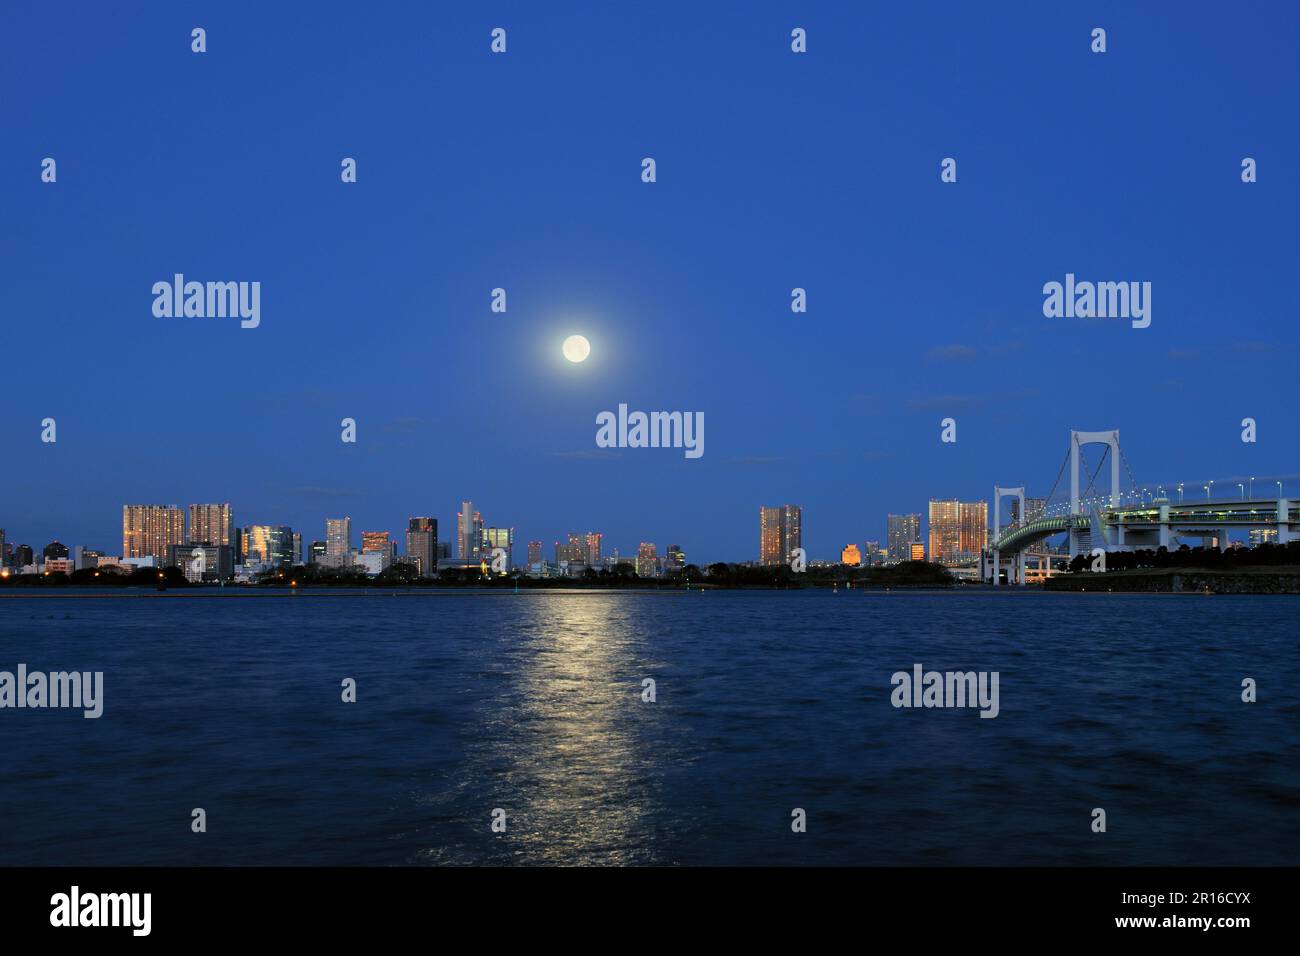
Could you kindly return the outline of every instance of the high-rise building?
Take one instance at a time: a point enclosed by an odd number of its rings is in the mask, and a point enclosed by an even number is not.
[[[861,565],[862,561],[862,556],[857,544],[850,543],[841,551],[841,563],[846,565],[857,566]]]
[[[513,567],[513,542],[514,528],[497,528],[485,528],[484,535],[484,549],[483,558],[490,560],[495,549],[500,548],[504,550],[507,570]]]
[[[1043,498],[1025,498],[1026,523],[1031,522],[1044,516],[1046,509],[1047,500]],[[1005,513],[1009,516],[1003,519],[1008,524],[1021,524],[1020,507],[1019,498],[1012,498],[1009,502]]]
[[[924,543],[920,541],[915,541],[910,544],[909,555],[910,560],[915,561],[925,561],[926,556]]]
[[[293,564],[306,563],[303,558],[302,543],[302,538],[301,533],[295,532],[292,537],[293,559]]]
[[[222,504],[190,504],[189,509],[189,530],[187,542],[231,546],[235,545],[233,520],[230,503]]]
[[[602,546],[603,534],[596,532],[589,532],[585,537],[585,557],[586,563],[589,567],[596,568],[600,566],[602,558]]]
[[[986,501],[962,502],[955,500],[931,500],[929,504],[929,555],[931,561],[947,565],[966,563],[976,559],[987,546],[988,536],[988,506]]]
[[[362,552],[379,552],[387,555],[391,558],[393,552],[390,533],[386,531],[362,531]]]
[[[97,566],[100,558],[104,556],[101,552],[80,545],[73,547],[73,557],[74,569],[79,570],[85,568],[93,568]]]
[[[567,537],[567,545],[568,561],[575,563],[585,563],[587,555],[587,551],[583,536],[577,533],[569,533]]]
[[[481,514],[473,509],[473,501],[463,500],[457,516],[457,557],[463,559],[480,559],[483,544],[483,520]]]
[[[960,559],[965,562],[977,559],[988,546],[988,501],[961,502],[959,517],[959,534],[958,551]]]
[[[48,544],[43,550],[43,557],[46,561],[66,559],[69,555],[69,549],[60,542],[56,540]]]
[[[169,556],[164,564],[180,569],[189,581],[196,583],[207,581],[225,581],[232,577],[234,572],[234,549],[227,545],[196,544],[192,542],[181,545],[174,545],[169,548]]]
[[[929,501],[928,516],[928,550],[931,561],[947,565],[956,564],[959,547],[960,527],[960,502],[956,500],[933,500]]]
[[[19,544],[14,551],[14,566],[20,568],[35,564],[33,550],[29,545],[23,544]]]
[[[407,555],[418,559],[422,577],[432,577],[436,575],[438,546],[437,533],[437,519],[430,517],[413,517],[408,520],[406,540]]]
[[[760,508],[760,562],[765,565],[789,564],[793,558],[794,551],[801,547],[801,535],[802,507],[795,505],[785,505],[777,507],[769,507],[765,506]]]
[[[326,551],[327,555],[344,555],[351,549],[351,521],[350,517],[335,519],[327,519]]]
[[[657,570],[657,550],[655,544],[648,542],[641,542],[639,546],[636,561],[636,572],[639,577],[654,577]]]
[[[865,550],[863,558],[865,564],[869,566],[874,566],[882,564],[882,556],[878,541],[869,541],[865,542]]]
[[[0,528],[0,567],[5,567],[8,563],[8,546],[5,537],[5,529]]]
[[[175,505],[123,505],[123,559],[153,557],[160,566],[166,559],[170,545],[184,543],[185,533],[185,516],[180,507]]]
[[[528,563],[530,566],[540,564],[542,560],[542,550],[543,546],[542,541],[538,540],[528,541]]]
[[[911,560],[911,543],[921,541],[921,514],[907,514],[899,515],[889,514],[887,520],[887,551],[890,562],[901,562]]]
[[[671,544],[667,546],[666,555],[666,566],[670,571],[683,570],[686,564],[686,556],[678,544]]]
[[[289,526],[253,525],[243,529],[242,537],[243,545],[243,559],[245,564],[260,563],[275,566],[291,565],[294,563],[293,544],[294,533]]]
[[[322,558],[328,553],[326,542],[317,540],[312,542],[309,547],[308,560],[308,564],[317,564],[320,558]]]

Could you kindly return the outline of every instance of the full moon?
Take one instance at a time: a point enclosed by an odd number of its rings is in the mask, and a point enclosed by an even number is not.
[[[590,353],[590,345],[587,339],[581,335],[575,334],[566,338],[562,345],[562,353],[567,360],[574,363],[580,363],[586,360]]]

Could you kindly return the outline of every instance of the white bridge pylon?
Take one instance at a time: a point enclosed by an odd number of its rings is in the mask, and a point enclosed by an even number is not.
[[[1110,507],[1117,508],[1120,503],[1121,494],[1119,473],[1120,461],[1119,430],[1114,430],[1090,432],[1071,430],[1070,462],[1070,516],[1077,517],[1080,513],[1080,455],[1083,444],[1105,444],[1109,447],[1111,480]],[[1080,552],[1079,539],[1079,530],[1072,528],[1069,533],[1069,554],[1072,559]]]
[[[994,507],[993,540],[1001,533],[1000,511],[1002,498],[1006,496],[1017,496],[1019,505],[1017,514],[1019,522],[1024,522],[1026,518],[1025,487],[1006,488],[994,486]],[[1016,583],[1021,585],[1025,584],[1025,559],[1023,549],[1016,553]],[[995,547],[992,551],[992,582],[994,586],[999,585],[1001,557],[999,552]]]

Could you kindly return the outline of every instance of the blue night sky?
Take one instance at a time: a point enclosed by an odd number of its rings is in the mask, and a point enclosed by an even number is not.
[[[5,398],[0,407],[1,521],[10,542],[79,544],[119,552],[122,503],[231,501],[237,524],[283,523],[322,539],[326,517],[351,514],[355,529],[403,531],[408,515],[433,514],[448,540],[460,499],[472,498],[489,524],[516,527],[516,559],[529,539],[603,530],[607,549],[680,543],[691,561],[755,559],[760,504],[801,503],[809,557],[832,557],[847,542],[884,538],[887,512],[924,511],[928,497],[988,498],[995,482],[1045,494],[1067,449],[1068,429],[1117,428],[1139,482],[1300,474],[1300,424],[1295,413],[1299,15],[1290,4],[406,3],[153,3],[7,5],[0,17],[0,227]],[[261,328],[242,330],[236,320],[153,317],[151,286],[179,271],[191,279],[261,281]],[[1082,279],[1151,281],[1153,324],[1043,317],[1041,286],[1070,272]],[[597,449],[595,416],[624,402],[633,409],[705,412],[705,456],[687,461],[679,449]],[[560,341],[574,331],[592,340],[592,358],[577,367],[560,359]],[[508,30],[508,53],[491,55],[489,31]],[[1108,53],[1089,52],[1092,27],[1108,30]],[[940,183],[940,160],[958,159],[958,183]],[[939,442],[942,417],[957,418],[957,444]],[[358,183],[340,183],[342,157],[357,158]],[[1259,420],[1258,444],[1239,440],[1244,416]],[[507,288],[509,312],[490,312],[490,290]],[[339,441],[341,418],[358,420],[357,444]],[[208,53],[190,53],[192,27],[207,29]],[[793,287],[808,289],[808,313],[790,312]],[[794,26],[808,30],[808,54],[790,52]],[[40,161],[57,159],[58,183],[40,183]],[[1240,182],[1244,156],[1258,160],[1259,182]],[[657,159],[658,183],[640,182],[644,156]],[[40,442],[44,417],[57,419],[58,443]]]

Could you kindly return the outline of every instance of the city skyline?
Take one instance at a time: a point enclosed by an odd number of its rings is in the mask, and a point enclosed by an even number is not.
[[[815,516],[802,538],[811,555],[833,555],[846,531],[883,539],[882,514],[923,510],[930,494],[973,501],[997,482],[1047,488],[1055,468],[1040,455],[1068,427],[1122,427],[1143,477],[1290,473],[1300,436],[1284,371],[1296,361],[1290,237],[1300,195],[1284,164],[1300,147],[1287,93],[1297,82],[1292,44],[1260,44],[1252,18],[1226,18],[1212,31],[1138,8],[1107,11],[1114,49],[1095,56],[1075,11],[952,7],[939,22],[920,9],[809,11],[807,55],[789,52],[789,10],[691,9],[691,30],[663,36],[649,11],[511,10],[511,52],[492,57],[484,24],[447,26],[435,9],[412,11],[402,35],[361,17],[345,43],[332,20],[234,4],[203,11],[212,49],[196,57],[177,22],[140,9],[87,8],[73,33],[48,29],[35,7],[14,10],[11,76],[43,96],[11,101],[6,145],[8,297],[8,353],[23,369],[0,418],[7,473],[0,519],[27,540],[113,541],[121,501],[238,500],[245,519],[313,529],[320,513],[351,513],[359,527],[402,529],[393,500],[454,527],[455,510],[429,486],[473,490],[482,507],[546,545],[594,521],[626,550],[652,530],[706,560],[752,553],[752,507],[796,500]],[[625,403],[631,408],[688,408],[708,415],[708,453],[689,461],[677,450],[597,447],[594,416]],[[1043,315],[1042,286],[1069,274],[1150,281],[1155,302],[1151,326]],[[153,315],[151,284],[175,275],[261,281],[260,326]],[[140,401],[127,385],[153,379],[161,357],[202,355],[211,368],[246,369],[250,354],[272,375],[214,375],[200,401]],[[563,360],[559,343],[578,332],[591,343],[581,366]],[[918,70],[917,50],[896,37],[922,37],[944,71]],[[239,133],[213,138],[210,117],[238,118]],[[420,388],[373,377],[375,368],[403,376],[418,367]],[[1259,443],[1240,443],[1243,417],[1259,420]],[[59,160],[58,182],[39,181],[44,156]],[[357,182],[339,182],[339,161],[356,157]],[[639,181],[643,157],[658,159],[658,182]],[[1240,181],[1244,156],[1258,159],[1258,182]],[[791,289],[806,289],[807,313],[791,312]],[[939,180],[944,157],[957,159],[957,182]],[[872,98],[901,75],[907,95]],[[357,442],[339,441],[343,419],[356,421]],[[508,311],[492,312],[493,289],[507,290]],[[956,420],[956,442],[939,441],[944,418]],[[57,443],[41,442],[44,419],[57,421]],[[726,88],[727,108],[698,91]],[[944,477],[919,496],[920,476]],[[340,66],[350,82],[327,93]],[[409,122],[430,107],[439,123]]]
[[[132,558],[152,556],[165,560],[171,547],[194,542],[230,546],[234,554],[264,553],[293,556],[293,563],[312,563],[311,546],[322,545],[322,556],[384,550],[389,559],[398,555],[420,557],[422,568],[430,548],[448,552],[443,562],[487,559],[493,547],[505,547],[511,567],[521,564],[515,552],[516,528],[490,526],[469,499],[463,499],[455,520],[456,536],[450,541],[437,537],[437,518],[408,516],[393,525],[406,531],[360,530],[356,548],[352,547],[354,519],[350,516],[319,518],[315,523],[324,529],[322,539],[290,524],[240,523],[231,502],[216,504],[123,504],[120,554],[98,542],[78,542],[63,534],[42,545],[35,539],[14,537],[12,524],[0,524],[0,555],[27,545],[36,557],[58,544],[91,554]],[[885,535],[838,536],[825,553],[805,551],[808,562],[836,563],[846,554],[846,541],[859,549],[858,560],[869,565],[883,537],[885,561],[926,560],[949,565],[967,563],[991,543],[991,512],[987,498],[964,502],[951,498],[929,498],[925,520],[920,512],[884,515]],[[759,547],[752,553],[693,559],[691,563],[789,563],[791,549],[802,547],[803,509],[802,505],[760,506]],[[554,542],[553,563],[567,561],[597,566],[605,550],[603,531],[571,532]],[[1285,485],[1295,485],[1300,497],[1300,483],[1258,477],[1224,482],[1245,492],[1246,481],[1275,487],[1280,495]],[[547,558],[540,539],[525,537],[525,568]],[[608,552],[633,561],[640,557],[648,542],[642,533],[634,546],[608,548]],[[1025,500],[1029,520],[1042,516],[1048,500],[1029,496]],[[472,559],[459,556],[465,530],[480,544],[472,547]],[[1009,502],[1002,526],[1019,522],[1017,501]],[[1242,539],[1255,544],[1268,533],[1251,531]],[[1170,485],[1166,494],[1182,496],[1183,485]],[[472,508],[468,528],[463,520],[465,506]],[[1200,486],[1207,498],[1212,494],[1212,482]],[[381,538],[388,548],[367,546],[367,539],[377,543]],[[785,561],[776,561],[774,554],[786,552]],[[678,540],[665,534],[662,541]],[[254,544],[245,544],[251,532]],[[1104,494],[1089,500],[1102,501]]]

